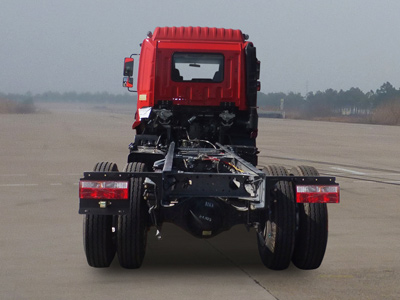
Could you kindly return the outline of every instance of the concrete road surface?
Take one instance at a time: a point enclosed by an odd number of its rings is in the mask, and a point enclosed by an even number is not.
[[[287,167],[297,165],[314,165],[325,175],[335,175],[341,186],[342,203],[329,205],[330,231],[326,255],[321,267],[313,271],[301,271],[292,266],[284,271],[270,271],[263,266],[258,255],[255,232],[239,226],[210,240],[196,239],[173,225],[164,226],[162,242],[156,241],[151,230],[145,261],[141,269],[127,270],[120,268],[116,258],[109,269],[94,269],[87,265],[82,246],[82,216],[78,214],[78,181],[84,170],[89,172],[97,161],[114,161],[123,169],[134,133],[130,128],[133,118],[131,109],[97,106],[94,111],[87,111],[87,107],[78,106],[61,109],[54,107],[48,112],[30,115],[0,115],[0,299],[244,299],[400,299],[400,128],[396,127],[268,119],[260,119],[260,133],[258,144],[261,151],[259,165],[281,164]]]

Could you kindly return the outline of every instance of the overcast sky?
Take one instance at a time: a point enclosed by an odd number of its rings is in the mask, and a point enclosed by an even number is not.
[[[399,89],[400,82],[400,0],[250,0],[203,0],[199,1],[179,0],[114,0],[1,0],[0,11],[0,93],[42,93],[46,91],[61,91],[125,93],[121,85],[122,79],[123,57],[140,51],[139,46],[148,31],[153,31],[156,26],[203,26],[239,29],[248,34],[257,48],[257,55],[261,63],[262,92],[299,92],[304,95],[307,91],[325,90],[331,88],[338,90],[359,87],[365,92],[379,88],[387,80]]]

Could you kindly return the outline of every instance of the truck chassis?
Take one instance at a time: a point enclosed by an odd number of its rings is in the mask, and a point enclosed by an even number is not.
[[[161,227],[164,222],[173,223],[199,238],[210,238],[238,224],[243,224],[248,228],[255,228],[261,260],[270,269],[279,270],[287,268],[292,260],[296,266],[302,269],[316,269],[321,264],[325,251],[327,240],[327,214],[326,203],[339,202],[339,188],[334,177],[320,176],[314,168],[305,166],[294,168],[289,172],[282,166],[273,165],[258,169],[235,152],[238,146],[224,146],[218,143],[212,144],[206,141],[185,141],[178,148],[173,141],[166,152],[153,147],[143,146],[131,153],[130,158],[137,157],[137,161],[131,161],[121,173],[114,163],[98,163],[93,172],[85,172],[80,182],[80,202],[79,213],[86,215],[84,219],[84,229],[85,251],[89,265],[96,267],[108,267],[117,252],[121,266],[127,268],[139,268],[144,258],[148,230],[153,225],[156,229],[156,236],[161,239]]]
[[[266,267],[276,270],[286,269],[292,261],[299,269],[316,269],[321,263],[326,249],[328,226],[327,203],[339,203],[339,187],[334,177],[322,177],[314,167],[300,166],[287,170],[284,166],[268,165],[259,170],[256,143],[258,131],[257,94],[260,89],[260,63],[256,55],[256,48],[240,30],[202,27],[157,27],[153,33],[149,32],[141,45],[137,85],[137,110],[132,128],[136,130],[135,141],[131,144],[126,166],[121,173],[115,163],[101,162],[96,164],[93,172],[85,172],[79,186],[80,202],[79,213],[84,214],[84,248],[89,265],[95,267],[108,267],[117,252],[120,265],[125,268],[139,268],[144,260],[148,229],[156,227],[156,236],[160,238],[162,223],[173,223],[199,238],[210,238],[238,224],[255,229],[261,260]],[[124,60],[123,87],[133,88],[134,54]]]

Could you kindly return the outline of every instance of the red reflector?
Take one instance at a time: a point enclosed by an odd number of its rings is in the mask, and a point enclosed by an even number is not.
[[[339,186],[335,185],[324,186],[312,185],[296,185],[296,202],[299,203],[340,203],[340,191]]]
[[[256,137],[257,139],[258,133],[258,129],[254,129],[252,132],[251,130],[250,137],[255,139]]]
[[[128,199],[128,181],[80,181],[79,191],[79,195],[80,199],[115,199],[113,200],[119,199],[121,200]]]

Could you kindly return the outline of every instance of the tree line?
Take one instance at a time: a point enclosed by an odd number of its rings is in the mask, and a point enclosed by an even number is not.
[[[391,83],[387,82],[375,91],[372,90],[366,93],[357,88],[353,87],[347,90],[342,90],[338,91],[331,89],[324,91],[310,92],[304,96],[299,93],[270,93],[266,94],[260,93],[258,97],[258,104],[261,109],[270,110],[276,110],[282,108],[283,102],[283,110],[290,112],[296,112],[306,117],[325,117],[337,115],[369,115],[381,107],[396,104],[400,104],[400,88],[396,89]]]
[[[342,90],[338,91],[331,89],[324,91],[310,92],[304,96],[299,93],[290,92],[286,93],[281,92],[275,93],[258,93],[258,106],[261,108],[279,108],[283,99],[285,110],[289,110],[307,111],[311,112],[318,111],[323,114],[327,114],[344,111],[351,108],[353,114],[365,114],[385,103],[395,100],[400,101],[400,88],[396,89],[391,83],[385,82],[379,89],[365,93],[358,88],[353,87],[346,91]],[[107,92],[91,93],[64,92],[64,93],[48,91],[40,94],[33,94],[29,92],[25,94],[7,94],[0,92],[0,98],[23,102],[37,101],[40,102],[75,102],[98,103],[131,103],[136,101],[136,94],[125,93],[123,94],[111,94]]]
[[[324,91],[310,92],[304,96],[299,93],[290,92],[286,93],[281,92],[275,93],[258,93],[258,105],[261,110],[272,111],[284,110],[287,118],[313,119],[320,118],[330,119],[328,118],[348,116],[352,117],[356,116],[360,122],[376,123],[383,124],[396,124],[400,125],[400,88],[396,89],[391,83],[386,82],[377,89],[365,93],[355,86],[347,90],[340,90],[328,89]],[[4,107],[12,105],[20,110],[28,107],[31,112],[34,102],[70,102],[91,103],[95,104],[102,103],[129,103],[136,104],[136,93],[112,94],[107,92],[89,93],[66,92],[62,93],[49,91],[41,94],[33,94],[29,92],[25,94],[10,94],[0,93],[0,101]],[[11,103],[10,101],[18,103],[16,105]]]
[[[25,94],[11,94],[13,93],[6,94],[0,92],[0,98],[5,99],[13,100],[14,101],[27,103],[34,102],[61,102],[72,103],[76,102],[85,103],[135,103],[136,94],[132,95],[131,93],[121,94],[111,94],[107,92],[91,93],[87,92],[83,93],[71,92],[64,92],[64,93],[48,91],[44,93],[38,94],[33,94],[29,92]]]

